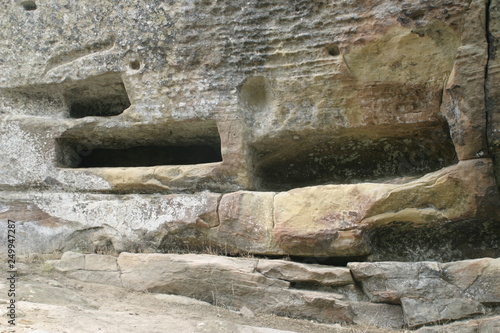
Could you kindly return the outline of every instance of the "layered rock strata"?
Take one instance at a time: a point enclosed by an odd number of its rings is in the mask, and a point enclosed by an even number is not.
[[[498,0],[480,0],[399,2],[378,0],[324,2],[312,1],[246,1],[243,7],[232,1],[139,1],[133,2],[8,1],[0,3],[0,240],[5,239],[7,218],[18,222],[20,252],[83,250],[95,252],[147,251],[215,251],[324,258],[358,258],[374,260],[453,260],[500,255],[498,176],[498,58]]]
[[[498,210],[492,176],[493,164],[487,159],[466,161],[418,179],[398,184],[374,184],[330,185],[302,188],[280,193],[242,191],[224,194],[206,192],[177,195],[119,195],[51,193],[47,194],[34,193],[4,192],[0,217],[18,221],[19,249],[36,252],[72,250],[108,253],[127,251],[198,252],[212,251],[233,254],[291,255],[314,258],[319,261],[329,257],[367,257],[372,260],[413,258],[413,260],[432,259],[448,260],[482,256],[494,256],[499,254],[498,229],[492,218]],[[464,227],[472,231],[468,234],[463,233]],[[420,237],[410,238],[420,231]],[[406,242],[394,242],[398,237]]]
[[[432,325],[446,322],[459,321],[452,326],[457,328],[482,325],[484,329],[479,332],[490,332],[486,328],[500,328],[500,318],[497,307],[500,302],[500,260],[490,258],[447,263],[429,262],[408,262],[350,263],[347,268],[298,263],[290,261],[249,258],[233,258],[207,255],[145,254],[122,253],[118,258],[112,256],[66,252],[59,261],[52,262],[56,269],[77,280],[121,286],[131,290],[181,295],[191,297],[236,310],[246,308],[257,313],[273,313],[278,315],[315,320],[328,323],[343,323],[394,329],[406,327],[413,329],[425,326],[419,332],[432,332]],[[469,318],[476,318],[471,322],[459,322]]]

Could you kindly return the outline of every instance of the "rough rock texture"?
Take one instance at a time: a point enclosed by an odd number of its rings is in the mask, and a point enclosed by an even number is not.
[[[405,263],[401,262],[349,263],[348,268],[299,263],[290,261],[249,258],[235,258],[207,255],[179,254],[141,254],[121,253],[118,259],[102,255],[65,253],[61,260],[52,262],[56,269],[64,272],[70,277],[83,281],[122,286],[132,290],[171,294],[186,296],[237,310],[245,308],[247,312],[266,313],[331,323],[348,323],[389,329],[414,328],[473,318],[466,326],[476,329],[480,324],[484,332],[490,332],[486,327],[497,327],[500,301],[498,271],[500,267],[500,259],[480,259],[447,263],[427,262]],[[85,262],[101,263],[105,266],[113,262],[119,263],[114,272],[118,277],[118,282],[109,276],[93,275],[94,271],[81,268],[82,255]],[[355,296],[350,288],[355,289],[365,297]],[[107,270],[98,273],[113,273]],[[462,321],[455,325],[464,325]]]
[[[327,286],[339,286],[352,284],[354,283],[349,269],[339,267],[335,268],[312,264],[306,265],[294,262],[277,260],[269,261],[260,259],[255,270],[267,277],[284,280],[292,282],[306,282],[315,283]]]
[[[494,176],[499,177],[498,110],[498,0],[479,0],[398,2],[378,0],[322,2],[308,0],[288,1],[246,1],[244,7],[231,1],[135,1],[123,3],[57,0],[40,2],[6,1],[0,4],[0,240],[5,238],[6,219],[17,220],[22,252],[81,250],[103,253],[130,251],[188,252],[192,251],[318,257],[363,257],[373,260],[456,260],[500,255],[500,202]]]
[[[295,255],[324,256],[358,256],[370,253],[370,243],[364,232],[392,224],[391,229],[398,230],[398,223],[404,223],[403,230],[424,225],[429,227],[460,220],[479,219],[484,212],[486,217],[493,212],[479,206],[485,204],[492,208],[488,202],[492,192],[491,164],[489,160],[463,161],[457,165],[402,184],[375,184],[371,183],[351,185],[331,185],[319,187],[308,187],[280,193],[275,198],[275,234],[278,244],[288,252]],[[460,251],[459,246],[454,246],[455,251]],[[387,244],[386,251],[392,246]],[[493,203],[499,198],[494,197]]]
[[[217,210],[220,195],[206,192],[194,194],[176,195],[113,195],[70,193],[31,193],[27,195],[19,192],[1,192],[1,219],[11,219],[17,222],[17,231],[20,235],[18,242],[20,252],[38,252],[64,250],[68,249],[104,253],[153,249],[173,250],[203,248],[206,244],[204,236],[210,228],[219,225]],[[5,231],[5,223],[1,229]],[[6,231],[1,237],[6,237]]]
[[[417,333],[477,333],[491,333],[498,332],[500,328],[500,316],[490,318],[475,320],[471,320],[445,325],[433,327],[425,327],[418,330],[417,329]]]
[[[339,324],[325,324],[315,323],[309,320],[301,320],[274,316],[270,314],[258,314],[251,318],[244,317],[243,312],[226,309],[183,296],[154,293],[135,292],[119,287],[75,280],[49,269],[51,265],[32,258],[26,258],[26,264],[17,266],[24,268],[17,285],[18,298],[16,300],[17,315],[15,328],[9,327],[6,321],[9,287],[8,283],[0,283],[0,319],[0,332],[31,333],[50,333],[73,332],[77,333],[118,332],[150,333],[154,332],[205,333],[341,333],[366,332],[365,327],[343,327]]]
[[[484,71],[488,61],[487,21],[488,11],[487,7],[490,2],[483,0],[470,2],[464,23],[459,45],[456,52],[453,68],[445,84],[441,108],[448,121],[457,154],[460,160],[478,158],[486,155],[488,150],[486,135],[485,75]]]
[[[348,266],[352,273],[355,280],[361,282],[362,288],[372,302],[381,303],[401,304],[405,318],[405,323],[411,327],[416,327],[424,324],[437,323],[465,318],[478,314],[484,314],[490,306],[500,303],[500,295],[498,291],[500,287],[500,281],[498,273],[500,265],[500,259],[485,258],[474,260],[461,261],[449,263],[425,262],[413,263],[391,262],[369,263],[349,263]]]
[[[218,207],[218,211],[220,223],[219,227],[211,230],[209,237],[216,243],[223,244],[225,250],[232,252],[242,252],[277,255],[285,253],[277,245],[273,236],[274,223],[273,212],[273,206],[275,193],[271,192],[257,192],[241,191],[223,195]]]
[[[485,259],[470,260],[448,263],[426,262],[414,263],[408,262],[350,263],[348,265],[355,279],[361,281],[365,292],[369,295],[372,301],[377,302],[400,303],[401,297],[411,297],[431,299],[445,297],[457,297],[461,296],[486,303],[496,303],[500,301],[498,270],[500,266],[500,259],[483,258]],[[485,293],[478,290],[487,284],[489,292]]]
[[[429,301],[410,298],[402,298],[401,302],[405,316],[405,321],[408,326],[413,327],[431,323],[437,323],[445,321],[460,319],[479,314],[483,314],[485,311],[484,307],[478,302],[468,299],[451,298],[447,299],[440,299]]]
[[[354,182],[419,174],[439,169],[455,162],[455,151],[448,127],[452,125],[452,133],[470,130],[485,137],[484,109],[477,99],[484,98],[482,83],[487,56],[485,0],[429,3],[423,0],[410,4],[368,0],[362,2],[318,3],[309,0],[268,2],[253,0],[239,6],[230,1],[212,2],[178,0],[174,2],[124,3],[117,6],[113,1],[68,3],[61,1],[46,3],[28,11],[15,2],[2,3],[2,75],[0,79],[3,139],[8,140],[9,149],[2,152],[2,159],[13,168],[1,178],[3,187],[36,186],[84,191],[189,191],[205,189],[227,191],[242,188],[292,188],[309,184]],[[453,97],[465,104],[464,117],[476,119],[483,115],[483,124],[463,122],[455,126],[453,117],[443,117],[442,109],[443,86],[453,70],[456,86],[471,72],[478,77],[467,89],[467,98]],[[476,57],[457,57],[457,50],[478,49]],[[464,143],[454,137],[456,146],[477,147],[475,138]]]
[[[486,83],[485,87],[486,97],[486,104],[488,127],[488,139],[490,152],[494,158],[496,167],[495,171],[497,179],[497,183],[500,186],[500,100],[500,57],[499,53],[500,49],[500,2],[497,0],[491,0],[489,3],[489,9],[487,13],[489,18],[487,26],[488,30],[487,41],[488,39],[488,64],[486,70]]]
[[[205,191],[192,194],[141,194],[115,195],[101,194],[67,193],[2,192],[0,218],[17,220],[19,233],[24,236],[18,240],[21,250],[34,252],[77,250],[102,253],[112,253],[125,251],[198,252],[214,252],[236,254],[290,255],[311,257],[315,260],[330,257],[359,257],[368,255],[371,260],[412,260],[433,259],[445,261],[500,254],[500,227],[494,218],[500,206],[496,206],[497,194],[492,174],[493,165],[490,159],[477,159],[463,162],[419,178],[400,183],[329,185],[301,188],[279,193],[269,192],[241,191],[222,195]]]
[[[351,302],[351,308],[353,312],[353,320],[356,324],[365,326],[366,327],[377,327],[387,329],[400,329],[403,324],[403,314],[402,309],[399,305],[381,304],[377,304],[366,302]]]
[[[121,271],[121,277],[124,287],[129,289],[178,294],[196,298],[226,307],[238,309],[244,306],[253,311],[268,312],[300,318],[315,319],[326,322],[352,322],[348,302],[340,300],[335,294],[326,295],[312,291],[289,290],[289,281],[269,278],[255,271],[258,260],[244,259],[233,259],[215,256],[199,255],[182,255],[156,254],[145,255],[122,253],[118,260]]]
[[[229,259],[217,259],[207,268],[206,257],[142,256],[122,254],[119,260],[68,253],[58,266],[75,278],[121,286],[176,292],[233,306],[330,321],[363,322],[379,310],[387,314],[387,327],[397,327],[403,320],[411,327],[491,313],[499,301],[498,259],[464,260],[500,256],[500,67],[498,59],[500,0],[330,1],[302,0],[249,0],[242,3],[228,0],[116,1],[17,0],[0,2],[0,243],[7,244],[7,220],[16,221],[17,253],[75,251],[116,255],[124,252],[212,253],[290,257],[308,262],[398,261],[390,264],[350,264],[355,284],[345,269],[330,269],[279,262],[270,267],[255,259],[234,263]],[[198,284],[184,285],[172,278],[181,273]],[[231,281],[244,281],[233,286],[216,281],[214,274]],[[264,296],[267,290],[276,291],[276,304]],[[249,294],[254,294],[255,304],[245,304]]]

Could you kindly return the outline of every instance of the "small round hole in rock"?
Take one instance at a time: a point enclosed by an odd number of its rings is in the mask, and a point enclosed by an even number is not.
[[[37,9],[37,5],[36,5],[35,1],[24,1],[20,3],[24,9],[24,10],[28,11],[32,11]]]
[[[336,45],[330,45],[328,46],[327,47],[327,51],[330,56],[338,56],[340,55],[340,51],[338,46]]]
[[[139,70],[141,66],[140,62],[138,60],[134,60],[129,63],[130,68],[134,70]]]

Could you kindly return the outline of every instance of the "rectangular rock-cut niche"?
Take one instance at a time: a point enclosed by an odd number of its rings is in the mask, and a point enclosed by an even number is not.
[[[287,190],[298,187],[327,184],[345,184],[363,182],[384,182],[396,178],[407,176],[419,176],[456,163],[456,153],[450,137],[448,126],[442,123],[423,125],[413,125],[399,128],[393,127],[366,129],[348,129],[331,133],[305,132],[288,134],[282,137],[265,140],[253,145],[254,151],[254,164],[260,189],[276,191]]]
[[[161,127],[147,126],[139,126],[132,128],[109,129],[104,136],[97,134],[93,137],[88,137],[83,129],[80,138],[77,132],[72,132],[58,139],[56,148],[57,166],[64,168],[127,167],[144,167],[166,165],[191,165],[218,162],[222,161],[220,138],[215,121],[193,122]]]
[[[120,73],[108,73],[106,74],[89,78],[88,79],[74,82],[65,90],[64,97],[69,110],[69,116],[72,118],[81,118],[89,116],[95,116],[104,117],[115,116],[120,114],[131,105],[130,101],[125,88]]]

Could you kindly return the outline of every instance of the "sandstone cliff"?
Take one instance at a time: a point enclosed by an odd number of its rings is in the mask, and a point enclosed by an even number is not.
[[[0,240],[5,244],[8,219],[18,222],[18,249],[23,253],[77,251],[114,254],[125,252],[214,252],[235,255],[264,255],[342,264],[352,261],[450,261],[500,256],[500,65],[497,54],[500,35],[500,5],[498,0],[414,1],[361,0],[357,1],[280,0],[276,1],[184,0],[116,1],[14,0],[0,2]]]

